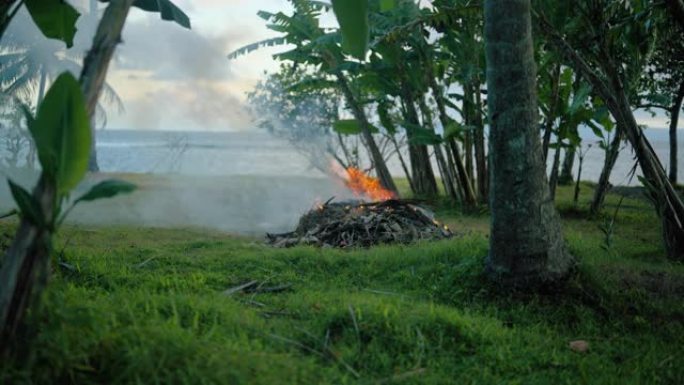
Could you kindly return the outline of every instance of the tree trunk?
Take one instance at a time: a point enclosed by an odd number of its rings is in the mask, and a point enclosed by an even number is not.
[[[548,114],[545,121],[543,140],[542,144],[543,158],[545,162],[548,158],[548,151],[554,123],[556,119],[556,111],[558,102],[560,85],[560,63],[554,69],[552,76],[552,89],[551,100],[548,109]]]
[[[679,115],[681,110],[684,97],[684,80],[683,80],[670,110],[669,140],[670,148],[670,157],[669,180],[673,185],[677,185],[677,176],[678,170],[677,163],[678,153],[677,132]]]
[[[559,142],[557,148],[555,149],[553,162],[551,171],[549,179],[549,186],[551,199],[555,201],[555,195],[556,189],[558,182],[558,177],[560,162],[561,142]]]
[[[25,315],[28,308],[36,303],[47,281],[49,273],[49,261],[51,246],[51,231],[44,226],[38,226],[23,218],[15,237],[5,256],[0,273],[0,350],[9,348],[8,340],[13,338]],[[86,102],[86,110],[89,115],[93,116],[113,51],[120,40],[120,35],[129,10],[134,0],[119,0],[110,2],[100,23],[91,48],[84,61],[84,65],[80,80]],[[57,197],[56,187],[51,185],[42,177],[32,194],[42,207],[41,212],[49,223],[52,219]]]
[[[480,202],[486,204],[488,198],[487,183],[488,179],[487,174],[484,132],[484,125],[482,117],[482,103],[479,82],[476,82],[474,87],[475,103],[473,111],[473,121],[475,128],[474,136],[475,152],[477,176],[478,193],[480,200]]]
[[[602,170],[595,190],[593,199],[590,208],[590,214],[595,215],[599,213],[603,204],[606,195],[609,189],[609,179],[619,154],[619,149],[623,136],[620,130],[618,128],[606,152],[605,156],[604,165]]]
[[[634,150],[645,179],[654,206],[663,223],[663,236],[668,256],[673,259],[684,259],[684,203],[669,181],[663,168],[649,142],[643,134],[635,119],[623,84],[619,77],[618,66],[606,59],[601,65],[605,78],[601,77],[550,25],[546,20],[542,20],[541,26],[561,52],[570,59],[577,72],[590,82],[594,90],[605,102],[611,114]],[[602,57],[610,59],[610,55],[606,52],[601,52]]]
[[[538,110],[535,79],[536,67],[533,50],[530,14],[530,0],[485,0],[485,42],[486,46],[489,119],[491,127],[489,149],[491,230],[490,235],[490,249],[487,261],[487,272],[490,277],[507,285],[527,287],[551,283],[567,276],[575,264],[574,258],[566,251],[561,231],[560,219],[550,198],[538,128]]]
[[[4,258],[0,275],[0,353],[9,347],[8,342],[15,337],[23,322],[27,309],[37,303],[48,279],[51,244],[51,233],[44,227],[35,225],[23,217],[14,239]],[[50,218],[54,209],[56,192],[55,187],[47,184],[42,178],[32,195],[38,198],[46,218]]]
[[[415,193],[415,187],[413,183],[410,172],[407,166],[403,156],[399,145],[394,135],[390,135],[391,140],[395,148],[396,153],[399,160],[408,182],[411,190],[414,195]]]
[[[560,185],[570,185],[574,182],[572,171],[574,164],[576,152],[576,148],[577,147],[573,146],[566,149],[561,172],[558,183]]]
[[[109,65],[117,44],[121,41],[121,32],[133,0],[119,0],[110,2],[97,29],[92,46],[86,56],[80,78],[86,101],[86,107],[90,117],[92,142],[89,163],[89,171],[95,172],[99,171],[96,148],[95,116],[96,108],[105,80]]]
[[[472,129],[473,125],[473,103],[472,98],[473,94],[470,85],[464,85],[464,98],[463,102],[464,120],[466,127],[463,144],[464,148],[465,164],[468,177],[471,181],[474,180],[473,148],[473,137],[474,137]]]
[[[454,139],[447,139],[447,143],[448,148],[451,152],[452,156],[448,156],[448,159],[453,159],[456,175],[459,182],[458,186],[461,192],[463,204],[466,209],[470,209],[476,206],[476,197],[470,179],[468,177],[464,167],[458,146]],[[445,104],[443,98],[443,94],[434,77],[430,77],[430,86],[437,105],[439,116],[439,120],[445,130],[450,125],[451,121],[446,112]]]
[[[456,201],[457,195],[455,191],[455,186],[442,151],[442,147],[439,143],[432,146],[433,148],[439,169],[445,194]],[[423,116],[423,120],[427,127],[429,127],[432,132],[435,132],[432,114],[424,98],[419,98],[419,106]]]
[[[428,151],[426,145],[410,143],[414,137],[410,129],[407,129],[407,135],[409,142],[409,154],[413,181],[417,191],[417,195],[421,197],[435,197],[437,194],[437,186]],[[405,106],[405,117],[406,121],[421,129],[426,129],[421,126],[415,106],[412,93],[406,85],[402,94],[402,98]]]
[[[366,116],[365,112],[357,102],[343,74],[338,71],[335,75],[345,98],[351,109],[354,116],[360,124],[362,130],[362,134],[365,142],[368,147],[372,160],[375,166],[376,173],[381,185],[386,189],[398,195],[398,191],[395,184],[371,132],[370,125]]]

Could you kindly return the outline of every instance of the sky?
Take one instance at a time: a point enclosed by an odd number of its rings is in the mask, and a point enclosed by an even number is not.
[[[267,71],[275,70],[277,65],[270,56],[285,47],[277,47],[260,50],[232,61],[227,60],[227,54],[237,48],[256,41],[275,36],[275,32],[267,30],[265,21],[256,15],[259,10],[277,11],[290,8],[286,0],[175,0],[174,2],[191,18],[192,30],[185,29],[174,23],[161,20],[158,14],[150,14],[137,9],[132,10],[122,35],[123,43],[119,46],[107,79],[124,101],[125,112],[119,114],[114,108],[108,113],[107,128],[222,131],[249,129],[252,125],[245,106],[246,94]]]
[[[107,113],[106,129],[123,129],[230,131],[241,131],[253,129],[254,125],[245,104],[246,95],[263,76],[265,71],[275,71],[279,65],[271,58],[274,53],[285,51],[287,47],[266,47],[231,61],[226,58],[228,53],[247,44],[279,35],[266,28],[266,22],[256,14],[259,10],[288,12],[292,9],[287,0],[173,0],[191,19],[192,29],[188,30],[172,22],[161,20],[158,13],[148,13],[133,7],[122,34],[122,43],[118,46],[107,77],[107,82],[118,94],[123,102],[123,111],[113,105],[105,106]],[[90,44],[92,30],[81,24],[77,34],[76,55],[82,55]],[[662,114],[654,118],[644,112],[637,112],[639,123],[655,127],[667,127],[667,119]],[[16,21],[18,33],[28,33],[33,24]],[[74,5],[87,13],[89,0],[69,0]],[[330,14],[323,17],[323,25],[335,25],[334,17]],[[45,44],[61,44],[54,41]],[[98,6],[103,10],[105,3]],[[684,126],[680,119],[680,127]]]

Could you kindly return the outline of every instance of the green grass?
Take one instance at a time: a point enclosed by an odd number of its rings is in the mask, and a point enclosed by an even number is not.
[[[604,218],[592,220],[571,205],[571,188],[561,188],[558,198],[569,248],[581,261],[579,272],[558,293],[530,294],[501,290],[481,276],[487,249],[488,216],[460,216],[456,210],[441,208],[439,217],[461,235],[452,240],[406,246],[386,246],[363,250],[344,251],[307,248],[271,249],[258,240],[190,229],[160,229],[127,227],[65,228],[56,242],[56,249],[75,270],[56,268],[42,310],[31,315],[30,326],[37,336],[18,354],[0,363],[0,383],[279,384],[644,384],[684,384],[684,266],[667,261],[661,248],[658,221],[645,201],[625,199],[616,222],[612,247],[603,249],[604,236],[597,228]],[[267,286],[292,283],[292,290],[278,293],[222,295],[223,290],[251,280],[265,281]],[[591,346],[585,354],[572,351],[567,343],[579,339],[587,340]],[[585,183],[579,207],[585,208],[593,190]],[[612,213],[620,197],[608,197],[606,213]],[[13,225],[3,224],[1,230],[8,235]]]

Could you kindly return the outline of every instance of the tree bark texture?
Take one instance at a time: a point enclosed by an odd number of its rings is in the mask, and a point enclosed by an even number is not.
[[[487,273],[494,279],[505,284],[515,286],[533,286],[550,283],[564,278],[575,265],[575,260],[566,250],[561,232],[560,220],[550,197],[538,128],[538,109],[535,79],[536,68],[533,51],[530,10],[530,0],[485,0],[485,38],[487,65],[488,100],[491,129],[489,147],[491,232],[489,255],[487,261]]]

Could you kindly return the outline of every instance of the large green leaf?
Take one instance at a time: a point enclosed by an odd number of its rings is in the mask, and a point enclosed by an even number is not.
[[[84,98],[78,81],[70,73],[65,72],[57,78],[45,96],[40,106],[34,121],[30,124],[29,128],[35,142],[43,172],[56,183],[58,194],[65,194],[79,183],[87,170],[88,161],[91,145],[91,135],[89,119],[85,107]]]
[[[95,185],[85,194],[76,200],[76,203],[87,201],[92,201],[104,198],[109,198],[121,194],[132,193],[137,187],[133,184],[122,180],[110,179],[101,182]]]
[[[23,217],[27,219],[31,222],[37,225],[43,225],[44,221],[40,206],[34,197],[26,190],[12,181],[8,180],[10,191]]]
[[[439,144],[443,142],[443,138],[431,130],[426,129],[416,124],[405,121],[404,120],[403,124],[409,135],[408,134],[409,143],[417,145],[434,145]]]
[[[76,21],[80,15],[71,5],[62,0],[25,0],[25,4],[28,11],[37,26],[46,37],[57,39],[64,41],[68,47],[73,47],[73,39],[76,32]]]
[[[587,83],[582,83],[578,90],[574,94],[572,102],[568,110],[569,113],[572,114],[576,113],[586,102],[591,93],[592,87]]]
[[[169,0],[135,0],[133,6],[149,12],[155,12],[160,13],[163,20],[173,21],[182,26],[189,29],[191,28],[191,23],[189,17],[178,7]],[[99,0],[102,2],[109,2],[109,0]]]
[[[343,120],[338,120],[333,123],[333,130],[341,134],[350,135],[354,135],[362,132],[361,126],[356,119],[345,119]],[[372,133],[378,132],[377,128],[371,125],[370,127]]]
[[[396,4],[395,3],[396,0],[380,0],[380,11],[383,12],[391,10],[395,7]]]
[[[368,0],[332,0],[333,10],[340,25],[343,39],[343,48],[353,56],[361,60],[365,60],[366,51],[368,46],[369,36]]]

